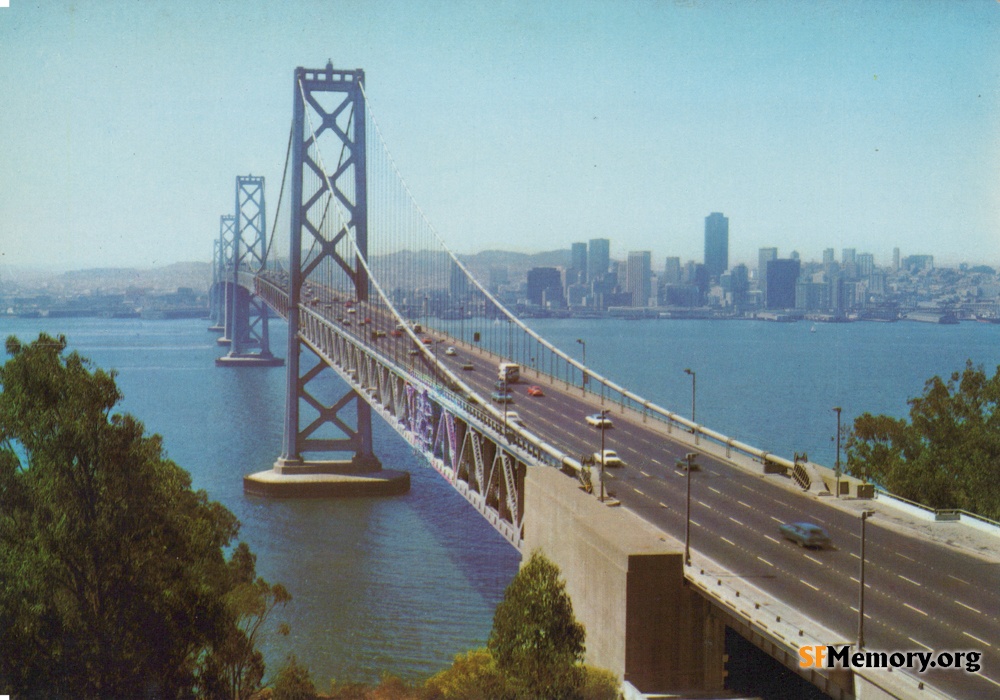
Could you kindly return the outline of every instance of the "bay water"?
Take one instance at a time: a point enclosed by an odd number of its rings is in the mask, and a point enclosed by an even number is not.
[[[486,643],[494,608],[518,567],[519,555],[379,418],[373,420],[375,451],[386,467],[411,472],[411,493],[390,499],[271,500],[243,495],[242,475],[270,468],[281,450],[285,368],[232,369],[215,367],[213,359],[225,353],[203,320],[2,318],[0,335],[32,340],[40,331],[66,335],[71,347],[101,367],[116,370],[124,398],[121,409],[137,416],[151,433],[162,434],[167,455],[192,474],[193,484],[234,512],[243,524],[240,536],[256,552],[259,575],[287,586],[294,600],[275,617],[291,626],[289,637],[269,636],[263,647],[272,673],[290,652],[309,667],[320,691],[327,689],[330,679],[374,682],[383,672],[418,680],[446,667],[454,655]],[[693,385],[685,367],[696,373],[696,421],[750,444],[787,457],[805,450],[813,460],[832,466],[835,458],[836,406],[842,407],[844,428],[862,411],[907,416],[907,398],[920,395],[928,377],[960,371],[968,358],[992,374],[1000,363],[1000,325],[968,323],[950,327],[912,322],[817,324],[740,321],[636,321],[601,319],[531,319],[529,324],[557,346],[573,352],[586,342],[588,366],[676,413],[690,415]],[[272,321],[272,352],[285,356],[284,324]]]

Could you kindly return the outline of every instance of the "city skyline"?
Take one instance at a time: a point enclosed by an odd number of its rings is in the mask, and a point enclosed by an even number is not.
[[[886,265],[895,249],[934,256],[938,264],[1000,263],[1000,192],[992,185],[1000,168],[1000,3],[990,0],[957,3],[869,1],[849,3],[632,2],[530,3],[297,1],[278,8],[267,2],[177,3],[12,3],[0,11],[0,88],[7,102],[0,139],[0,266],[71,268],[150,266],[210,259],[219,214],[231,210],[234,177],[246,173],[266,176],[268,202],[276,203],[291,112],[292,72],[296,65],[364,68],[373,113],[414,196],[449,246],[460,255],[494,247],[529,252],[566,248],[574,241],[609,238],[615,260],[648,249],[656,262],[670,256],[701,260],[705,215],[723,211],[730,220],[730,265],[753,262],[764,245],[810,259],[826,248],[864,250]]]

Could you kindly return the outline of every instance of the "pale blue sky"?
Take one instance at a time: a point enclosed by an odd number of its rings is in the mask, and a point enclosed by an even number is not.
[[[276,202],[291,112],[293,70],[296,66],[364,68],[373,108],[399,167],[435,227],[458,253],[500,247],[525,251],[552,250],[595,237],[611,238],[613,256],[651,249],[656,268],[668,254],[701,261],[704,217],[718,210],[730,217],[731,261],[755,263],[759,246],[818,259],[826,246],[874,253],[879,264],[888,264],[894,245],[906,254],[933,254],[941,263],[1000,262],[1000,3],[996,0],[748,1],[449,0],[222,1],[11,0],[0,12],[0,264],[72,268],[114,265],[146,266],[209,258],[220,214],[231,211],[236,174],[266,175],[270,203]]]

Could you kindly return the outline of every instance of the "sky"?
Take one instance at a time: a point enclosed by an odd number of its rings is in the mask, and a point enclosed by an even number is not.
[[[527,252],[569,248],[572,242],[608,237],[613,258],[648,249],[657,269],[667,256],[702,261],[705,216],[722,211],[730,221],[730,262],[755,265],[760,246],[819,260],[825,247],[873,253],[877,264],[889,265],[894,246],[903,254],[934,254],[937,264],[1000,263],[1000,3],[996,0],[437,0],[10,0],[0,4],[0,265],[66,269],[119,266],[146,267],[210,259],[221,215],[233,211],[235,175],[265,175],[269,203],[277,200],[291,117],[294,67],[363,68],[372,111],[418,204],[451,248],[460,254],[498,248]]]

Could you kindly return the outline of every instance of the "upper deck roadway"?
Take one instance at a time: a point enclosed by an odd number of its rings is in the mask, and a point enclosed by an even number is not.
[[[806,494],[782,479],[754,473],[699,451],[699,470],[691,472],[691,547],[837,634],[828,644],[853,643],[857,638],[860,540],[858,515]],[[962,550],[880,525],[875,517],[868,520],[866,541],[865,648],[874,651],[982,651],[981,670],[973,674],[962,669],[928,670],[919,679],[955,698],[1000,697],[1000,564]],[[674,464],[694,448],[669,436],[665,424],[622,411],[606,401],[614,426],[605,431],[605,447],[616,450],[626,466],[606,471],[608,490],[622,505],[682,542],[685,530],[686,474]],[[509,386],[514,402],[508,407],[519,414],[527,430],[574,458],[600,450],[600,430],[585,424],[584,417],[601,409],[598,398],[529,368],[523,370],[521,382]],[[497,356],[433,330],[426,334],[436,355],[485,401],[496,388]],[[414,345],[408,336],[392,337],[389,321],[374,317],[364,326],[365,304],[348,316],[341,305],[317,304],[333,324],[364,339],[384,355],[404,357]],[[830,532],[833,548],[807,551],[779,537],[778,524],[802,520],[814,521]],[[525,389],[535,383],[545,391],[542,397],[530,397]],[[372,341],[371,330],[385,331],[386,336]],[[457,355],[445,355],[447,346],[456,346]]]

